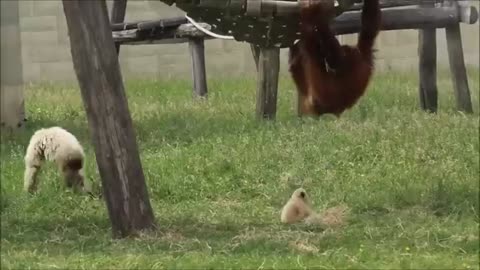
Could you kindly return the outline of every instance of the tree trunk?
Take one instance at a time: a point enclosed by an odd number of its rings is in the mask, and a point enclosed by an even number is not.
[[[153,212],[150,204],[137,146],[131,117],[129,111],[122,78],[109,23],[106,2],[102,0],[89,1],[79,0],[62,0],[69,33],[73,63],[79,83],[84,106],[86,110],[90,133],[93,143],[107,207],[112,226],[112,231],[115,238],[129,236],[140,230],[152,228],[155,222]]]

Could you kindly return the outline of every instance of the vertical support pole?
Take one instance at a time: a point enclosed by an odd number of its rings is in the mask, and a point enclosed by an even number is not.
[[[256,104],[256,114],[258,119],[275,119],[277,103],[277,95],[280,59],[279,52],[280,54],[280,48],[260,48],[258,64],[258,76]]]
[[[111,12],[110,21],[112,23],[120,23],[124,22],[125,16],[126,14],[127,0],[114,0]],[[115,44],[115,48],[118,56],[120,49],[120,44]]]
[[[105,0],[86,1],[80,0],[63,0],[63,6],[68,28],[73,63],[78,80],[89,126],[89,130],[93,143],[107,207],[112,226],[113,237],[124,237],[135,234],[139,231],[152,228],[155,224],[138,150],[132,121],[129,111],[117,54],[116,54]]]
[[[446,34],[448,55],[450,67],[456,100],[458,110],[468,113],[472,113],[473,111],[466,69],[464,59],[464,55],[463,51],[460,27],[459,23],[447,26],[445,30]],[[452,2],[457,7],[458,9],[458,3]]]
[[[425,28],[419,30],[418,43],[419,65],[419,93],[420,107],[425,111],[434,113],[437,112],[438,106],[437,70],[437,55],[436,32],[436,28]],[[433,7],[434,3],[429,1],[421,4],[421,6],[428,7]]]
[[[255,65],[258,72],[258,63],[259,59],[260,49],[259,47],[253,44],[250,44],[251,51],[254,59]]]
[[[193,91],[194,97],[206,98],[208,93],[206,77],[205,57],[204,48],[204,38],[191,38],[189,41],[189,45],[192,62]]]
[[[23,76],[21,42],[19,19],[19,1],[1,1],[1,88],[0,92],[1,126],[7,128],[11,131],[23,126],[25,118],[23,84]]]

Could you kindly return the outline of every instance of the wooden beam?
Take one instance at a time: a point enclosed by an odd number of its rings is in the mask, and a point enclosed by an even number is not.
[[[472,24],[478,20],[478,13],[474,7],[459,5],[458,8],[454,6],[434,7],[406,7],[395,9],[390,9],[382,10],[382,25],[381,27],[382,31],[408,29],[443,28],[461,22]],[[188,39],[177,39],[181,37],[201,36],[205,39],[212,39],[212,37],[206,35],[201,31],[188,24],[180,24],[185,22],[185,18],[175,18],[152,21],[133,22],[122,24],[112,24],[113,34],[114,39],[117,44],[135,45],[148,44],[167,44],[188,42]],[[349,11],[334,19],[332,24],[332,28],[337,35],[357,33],[360,29],[361,25],[361,11]],[[199,23],[204,27],[209,29],[210,25],[203,23]],[[255,47],[251,48],[253,55],[257,54]]]
[[[415,6],[427,4],[429,5],[433,5],[437,3],[441,3],[444,1],[442,0],[380,0],[380,7],[383,8],[394,8],[408,6]],[[348,9],[349,10],[361,10],[363,6],[363,0],[359,1],[356,2],[358,2]]]
[[[437,112],[438,102],[437,75],[437,57],[436,34],[436,28],[425,28],[420,30],[419,31],[419,41],[418,45],[419,63],[419,89],[420,105],[422,109],[428,112]],[[435,3],[426,3],[422,6],[429,6],[433,7]]]
[[[472,113],[473,111],[466,69],[464,60],[464,56],[461,36],[460,25],[457,23],[446,28],[447,47],[450,66],[454,88],[457,106],[458,110],[468,113]]]
[[[144,20],[142,21],[135,21],[127,22],[115,23],[111,23],[111,30],[114,31],[119,31],[126,30],[137,29],[139,24],[143,22],[147,22]]]
[[[183,24],[187,24],[188,20],[184,17],[177,17],[173,18],[170,18],[158,20],[147,21],[138,23],[138,29],[141,30],[150,30],[157,27],[163,28],[168,27],[174,27]]]
[[[199,30],[190,23],[180,25],[174,28],[164,29],[159,31],[132,29],[117,31],[113,31],[112,34],[114,40],[117,44],[128,45],[157,44],[164,44],[181,43],[188,42],[190,38],[194,38],[213,39],[212,37],[205,35],[205,33]],[[203,27],[210,30],[210,25],[203,23],[198,23]]]
[[[127,22],[111,23],[111,27],[112,31],[118,31],[134,29],[145,30],[150,30],[154,28],[159,28],[176,27],[183,24],[187,24],[188,20],[183,16],[181,17],[169,18],[165,19],[155,20],[146,20]]]
[[[382,21],[381,30],[385,31],[390,30],[412,29],[435,28],[444,28],[448,26],[456,24],[460,22],[467,23],[471,23],[473,20],[465,15],[460,17],[463,9],[468,8],[460,6],[460,11],[455,7],[438,7],[434,8],[420,7],[416,7],[382,10]],[[337,35],[350,34],[359,32],[361,25],[361,11],[352,11],[350,12],[346,12],[334,19],[332,24],[332,28]]]
[[[90,134],[92,139],[104,194],[114,237],[126,237],[142,230],[154,227],[154,217],[150,203],[137,145],[122,78],[111,32],[105,0],[88,1],[78,0],[63,0],[63,4],[70,40],[73,63],[79,83],[83,103],[86,111]]]
[[[114,0],[111,12],[111,16],[110,20],[112,24],[119,23],[123,23],[125,18],[127,5],[127,0]],[[116,42],[115,46],[118,56],[120,49],[120,44]]]
[[[188,43],[190,39],[188,38],[171,38],[159,39],[155,39],[133,40],[128,40],[120,38],[117,39],[117,37],[114,39],[121,44],[124,45],[133,45],[131,46],[138,45],[156,45],[171,44],[175,44]]]
[[[275,119],[277,103],[277,95],[280,59],[280,48],[260,48],[260,51],[258,65],[258,77],[256,103],[256,114],[258,119]]]
[[[465,6],[465,4],[462,4],[458,3],[460,15],[460,21],[467,24],[475,24],[478,20],[479,16],[478,11],[475,6]]]
[[[192,62],[193,89],[194,96],[197,97],[206,98],[208,92],[207,88],[206,73],[205,61],[204,46],[204,42],[203,38],[191,38],[189,41],[189,45]]]

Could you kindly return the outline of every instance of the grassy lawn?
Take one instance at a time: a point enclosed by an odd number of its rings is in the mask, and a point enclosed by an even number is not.
[[[14,135],[3,134],[1,144],[1,269],[52,268],[70,269],[113,268],[280,268],[285,269],[302,268],[409,268],[478,269],[479,253],[479,86],[478,69],[470,72],[475,115],[465,115],[456,111],[451,82],[447,73],[439,74],[440,105],[438,115],[422,113],[418,108],[417,78],[406,74],[377,74],[366,96],[340,119],[325,117],[317,121],[309,119],[300,120],[295,117],[295,93],[289,77],[283,77],[280,84],[277,122],[262,123],[255,120],[255,79],[209,80],[209,102],[196,102],[191,99],[190,81],[128,81],[126,86],[139,144],[143,166],[159,230],[136,239],[112,240],[104,201],[64,191],[54,166],[46,166],[41,175],[40,192],[32,197],[23,193],[23,156],[30,136],[37,128],[58,125],[72,131],[87,148],[87,177],[98,185],[99,178],[78,88],[57,85],[34,85],[27,90],[28,127],[24,134]],[[317,210],[345,203],[351,208],[348,224],[336,230],[322,230],[314,226],[280,224],[280,210],[294,189],[302,185],[309,193]]]

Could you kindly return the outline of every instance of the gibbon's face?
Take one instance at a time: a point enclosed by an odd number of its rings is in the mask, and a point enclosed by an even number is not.
[[[82,191],[85,189],[84,176],[78,171],[73,171],[68,169],[64,171],[66,180],[66,185],[68,188],[72,188],[78,191]]]
[[[307,196],[306,191],[302,188],[298,188],[300,189],[295,190],[292,196],[292,198],[298,198],[302,200],[306,200]]]

